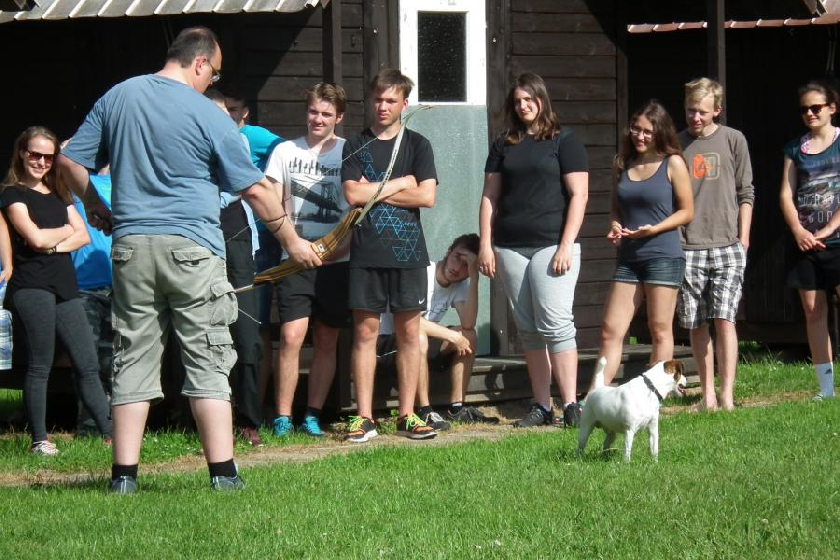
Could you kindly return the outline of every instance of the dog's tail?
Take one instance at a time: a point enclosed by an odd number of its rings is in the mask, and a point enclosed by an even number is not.
[[[592,393],[594,391],[599,388],[604,387],[604,373],[607,362],[606,357],[600,357],[596,365],[595,371],[590,385],[588,393]]]

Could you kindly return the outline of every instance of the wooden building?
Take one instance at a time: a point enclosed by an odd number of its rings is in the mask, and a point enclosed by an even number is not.
[[[520,72],[531,71],[544,76],[562,125],[572,127],[588,148],[590,159],[590,199],[581,234],[583,261],[576,297],[575,314],[580,348],[597,347],[604,301],[614,266],[614,252],[604,239],[609,217],[612,159],[630,111],[651,96],[661,99],[680,125],[682,121],[682,83],[701,75],[725,76],[728,94],[725,114],[729,124],[744,131],[751,146],[757,195],[742,325],[749,337],[758,340],[804,340],[797,303],[783,286],[781,273],[785,234],[776,201],[781,145],[799,131],[794,88],[809,77],[834,76],[837,34],[836,24],[740,28],[724,22],[813,17],[834,0],[711,0],[692,2],[661,0],[194,0],[0,0],[0,49],[5,53],[8,99],[13,100],[0,128],[0,161],[8,161],[13,138],[29,124],[46,124],[64,138],[76,129],[96,98],[117,81],[161,67],[168,43],[182,27],[205,24],[218,32],[224,56],[222,84],[238,83],[254,102],[253,121],[289,138],[305,131],[301,91],[321,80],[337,81],[346,87],[351,101],[342,127],[345,136],[357,133],[366,123],[365,86],[381,67],[399,67],[418,82],[410,102],[433,104],[437,108],[412,121],[412,126],[433,140],[441,182],[436,207],[422,214],[432,256],[442,255],[453,236],[476,229],[487,146],[501,130],[501,109],[509,85]],[[481,279],[480,353],[502,356],[518,354],[515,333],[502,289]],[[687,22],[681,29],[665,33],[653,25]]]

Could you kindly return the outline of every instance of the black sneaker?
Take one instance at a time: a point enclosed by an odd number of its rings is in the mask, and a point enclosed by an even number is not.
[[[377,431],[375,422],[371,419],[359,416],[350,416],[349,423],[345,440],[355,443],[364,443],[379,435]]]
[[[432,411],[421,417],[428,427],[429,426],[436,431],[446,431],[450,429],[450,423],[444,419],[440,414],[434,411]]]
[[[570,403],[564,408],[563,415],[563,419],[565,427],[568,428],[572,427],[576,428],[579,426],[582,409],[579,403],[573,402],[575,403]]]
[[[114,494],[125,495],[135,494],[137,490],[137,485],[136,478],[132,476],[124,475],[111,480],[109,487],[109,492]]]
[[[436,431],[425,423],[420,417],[413,413],[412,414],[399,418],[397,424],[397,435],[417,440],[433,439],[437,434]]]
[[[448,410],[447,415],[450,421],[464,423],[483,423],[495,425],[500,421],[498,417],[490,417],[486,416],[473,406],[462,406],[455,414]]]
[[[546,412],[538,403],[533,403],[530,410],[522,419],[515,421],[513,426],[519,428],[524,428],[547,425],[554,425],[553,414],[551,411]]]

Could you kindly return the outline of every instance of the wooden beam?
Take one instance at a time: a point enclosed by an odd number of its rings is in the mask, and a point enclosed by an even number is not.
[[[322,40],[323,44],[323,72],[325,81],[335,84],[342,84],[343,80],[342,35],[342,0],[333,0],[324,7]],[[336,132],[339,136],[343,136],[343,125],[339,123],[336,127]]]
[[[616,124],[615,131],[616,145],[620,144],[625,128],[628,124],[630,112],[629,101],[629,63],[627,53],[628,47],[627,43],[628,33],[625,25],[629,20],[630,10],[625,2],[617,3],[616,26],[615,32],[616,42],[616,90],[617,96],[615,109],[616,113]]]
[[[364,82],[366,87],[379,71],[388,67],[398,68],[398,9],[398,3],[386,0],[363,0],[363,21],[364,29],[363,38]],[[369,103],[365,103],[365,122],[371,122],[373,116],[372,109]]]
[[[708,25],[707,40],[708,76],[718,81],[724,88],[724,95],[723,106],[726,107],[726,52],[725,29],[725,0],[707,0],[707,21]],[[726,112],[724,111],[718,119],[721,124],[726,124]]]
[[[510,0],[486,1],[487,34],[486,38],[487,52],[487,112],[489,137],[492,142],[501,131],[503,124],[503,110],[506,93],[511,80],[511,23]],[[515,345],[516,331],[509,314],[507,298],[501,280],[491,280],[490,296],[491,354],[495,356],[511,355],[515,353]]]

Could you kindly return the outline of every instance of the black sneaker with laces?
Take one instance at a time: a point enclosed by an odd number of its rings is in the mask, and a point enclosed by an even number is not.
[[[379,435],[377,430],[375,421],[366,417],[356,416],[349,417],[349,423],[345,439],[350,442],[357,443],[364,443]]]
[[[582,409],[581,404],[574,402],[568,404],[564,409],[563,414],[564,426],[568,428],[572,427],[576,428],[579,426]]]
[[[545,411],[538,403],[533,403],[530,410],[522,419],[515,421],[513,426],[519,428],[524,428],[547,425],[554,425],[553,414],[551,411]]]
[[[471,406],[462,406],[457,412],[453,413],[451,411],[447,411],[447,416],[450,421],[464,423],[483,423],[495,425],[499,423],[499,418],[486,416],[476,408]]]
[[[436,431],[446,431],[450,429],[450,423],[443,418],[440,414],[434,411],[432,411],[421,417],[426,425],[430,427]]]

